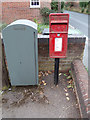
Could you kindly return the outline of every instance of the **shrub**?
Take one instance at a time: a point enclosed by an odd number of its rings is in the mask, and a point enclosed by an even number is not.
[[[7,25],[8,24],[4,23],[0,26],[0,32],[4,29]]]
[[[71,2],[66,2],[65,5],[65,7],[71,7]]]
[[[51,9],[56,11],[57,13],[58,9],[58,1],[54,0],[52,0],[51,5]],[[61,2],[61,12],[64,11],[64,2]]]
[[[90,0],[87,4],[86,13],[89,14],[90,14],[90,8],[89,10],[90,6]]]
[[[88,2],[79,2],[79,6],[81,7],[81,12],[83,13],[85,9],[88,5]]]
[[[47,25],[39,24],[38,27],[38,33],[42,34],[40,33],[42,33],[44,29],[49,27],[49,25]]]
[[[65,9],[64,8],[65,3],[63,2],[61,2],[61,10]]]
[[[82,8],[86,8],[88,4],[88,2],[79,2],[80,7]]]
[[[48,28],[50,26],[48,25],[40,24],[35,17],[33,20],[37,25],[37,29],[38,33],[42,34],[41,33],[43,32],[44,28]]]
[[[41,15],[46,17],[49,16],[50,12],[50,9],[46,7],[45,7],[41,9],[40,8],[40,13]]]
[[[36,18],[34,18],[33,21],[37,24],[39,24]]]
[[[81,10],[82,14],[84,12],[84,8],[82,8]]]
[[[51,5],[51,9],[57,11],[58,11],[58,2],[54,0],[52,0]]]
[[[49,14],[51,13],[55,13],[55,11],[50,9],[46,7],[40,9],[40,13],[43,17],[44,24],[49,24]]]
[[[65,12],[64,11],[64,9],[61,9],[61,13]]]
[[[88,7],[86,10],[87,15],[89,12]]]

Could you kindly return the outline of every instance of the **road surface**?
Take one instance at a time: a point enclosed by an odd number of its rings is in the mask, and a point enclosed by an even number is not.
[[[88,36],[88,29],[90,28],[88,19],[90,18],[90,15],[88,15],[80,13],[68,11],[65,11],[65,13],[69,13],[70,17],[70,21],[69,19],[70,26],[71,25],[81,31],[82,34],[86,36],[86,42],[84,51],[83,62],[85,66],[89,71],[90,69],[90,67],[88,62],[90,61],[88,55],[88,54],[90,50],[89,48],[88,50],[88,38],[90,38],[90,36]]]
[[[65,13],[69,13],[70,15],[70,22],[69,20],[70,25],[71,25],[80,30],[82,33],[83,34],[88,37],[88,15],[80,13],[68,11],[65,11]],[[90,16],[90,15],[89,14],[89,16]]]

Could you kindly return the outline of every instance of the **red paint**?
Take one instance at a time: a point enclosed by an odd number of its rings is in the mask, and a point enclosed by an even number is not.
[[[69,18],[69,14],[59,13],[51,13],[49,16],[49,33],[50,31],[49,38],[49,54],[51,58],[65,58],[66,57],[67,47],[68,32]],[[62,38],[62,50],[60,51],[55,51],[55,38]],[[58,36],[59,35],[61,36]]]

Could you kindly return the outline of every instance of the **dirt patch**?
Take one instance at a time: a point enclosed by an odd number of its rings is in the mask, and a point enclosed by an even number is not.
[[[39,85],[37,86],[31,86],[15,87],[8,88],[10,89],[6,91],[5,92],[3,95],[2,102],[3,104],[7,104],[8,105],[7,108],[9,108],[11,106],[15,107],[19,107],[23,105],[24,104],[28,103],[29,101],[41,103],[45,103],[49,104],[49,100],[48,99],[46,95],[45,97],[44,90],[45,86],[47,86],[47,84],[45,80],[43,80],[43,78],[53,73],[49,71],[45,72],[41,71],[39,73]],[[74,90],[73,87],[74,89],[73,81],[71,76],[70,73],[59,73],[60,78],[61,76],[62,82],[63,85],[66,85],[65,87],[64,91],[65,89],[67,92],[67,88],[73,90]],[[66,84],[65,81],[66,78],[67,80],[67,86]],[[53,86],[49,86],[52,88],[53,88],[54,84]]]
[[[59,73],[59,83],[56,87],[54,84],[54,75],[52,72],[48,71],[46,72],[40,71],[39,74],[39,85],[37,86],[31,86],[15,87],[9,88],[9,90],[3,93],[3,100],[2,98],[3,106],[3,117],[13,117],[11,118],[17,117],[21,117],[22,115],[22,119],[24,117],[35,118],[33,117],[48,118],[50,117],[55,118],[71,118],[71,117],[75,118],[80,117],[80,115],[76,98],[74,88],[73,82],[70,71],[67,73]]]
[[[39,86],[30,86],[26,87],[17,87],[13,88],[13,86],[10,91],[8,91],[3,95],[2,102],[3,104],[7,104],[8,106],[7,105],[8,108],[12,106],[13,107],[19,107],[23,105],[24,104],[28,103],[29,101],[43,103],[49,103],[48,99],[47,98],[44,94],[43,89],[43,87]]]

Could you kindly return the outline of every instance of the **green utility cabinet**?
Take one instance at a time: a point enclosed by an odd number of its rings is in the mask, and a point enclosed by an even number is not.
[[[38,49],[37,32],[37,24],[29,20],[21,19],[10,24],[2,31],[3,41],[5,49],[6,56],[8,68],[10,78],[11,82],[11,85],[15,86],[30,85],[37,85],[38,83]]]

